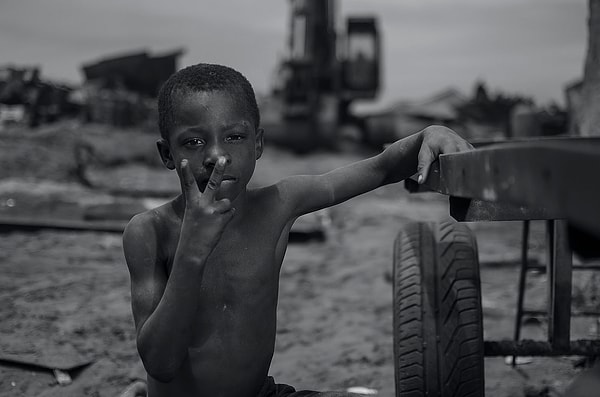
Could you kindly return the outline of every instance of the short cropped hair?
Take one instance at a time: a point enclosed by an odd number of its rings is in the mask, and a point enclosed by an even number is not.
[[[173,124],[173,114],[175,101],[179,95],[197,92],[225,91],[241,99],[242,104],[253,119],[254,127],[258,128],[260,121],[259,111],[254,91],[248,80],[239,72],[229,67],[215,64],[200,63],[182,69],[171,76],[161,87],[158,98],[159,128],[162,139],[168,139],[169,129]]]

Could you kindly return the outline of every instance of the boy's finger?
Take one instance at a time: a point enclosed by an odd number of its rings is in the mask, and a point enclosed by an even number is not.
[[[236,210],[234,207],[231,207],[230,209],[223,214],[226,218],[226,223],[224,224],[228,224],[231,220],[235,214]]]
[[[183,159],[180,164],[181,174],[181,178],[182,190],[186,198],[191,198],[194,193],[198,192],[199,194],[199,190],[197,187],[196,181],[192,172],[188,164],[187,159]]]
[[[231,210],[233,208],[229,199],[225,198],[226,199],[219,200],[214,202],[214,207],[217,213],[221,213],[222,214],[227,212]]]
[[[431,163],[434,161],[434,155],[429,147],[422,147],[418,155],[418,164],[417,168],[418,174],[418,183],[420,184],[424,183],[427,177]]]
[[[224,173],[226,167],[227,161],[226,157],[221,156],[218,159],[214,167],[211,175],[208,181],[206,188],[204,192],[204,197],[210,201],[214,201],[217,192],[220,187],[221,183],[223,179]]]

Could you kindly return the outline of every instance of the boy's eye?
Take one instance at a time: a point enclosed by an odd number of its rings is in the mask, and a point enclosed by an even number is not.
[[[240,134],[233,134],[228,136],[227,135],[226,141],[231,142],[240,141],[244,139],[245,137],[244,135]]]
[[[197,138],[193,138],[186,141],[185,141],[184,145],[187,146],[199,146],[204,145],[204,141],[201,139]]]

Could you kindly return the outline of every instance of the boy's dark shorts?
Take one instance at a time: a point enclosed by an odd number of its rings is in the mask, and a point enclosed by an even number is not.
[[[339,392],[320,392],[305,390],[301,391],[297,391],[291,386],[284,384],[276,384],[273,377],[268,376],[262,388],[257,397],[347,397],[356,396],[356,394]]]

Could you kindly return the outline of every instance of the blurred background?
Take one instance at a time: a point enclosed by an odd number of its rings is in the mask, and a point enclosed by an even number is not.
[[[254,4],[232,1],[210,4],[190,2],[124,2],[110,1],[94,4],[60,0],[49,2],[7,2],[2,5],[0,48],[4,57],[1,74],[4,123],[25,118],[33,125],[76,115],[86,120],[131,127],[147,120],[153,109],[152,100],[161,82],[177,68],[199,62],[227,64],[243,72],[254,85],[265,119],[302,118],[302,106],[319,108],[321,123],[334,123],[325,130],[338,130],[341,124],[361,125],[361,134],[375,144],[414,132],[420,123],[437,122],[452,124],[467,136],[513,135],[526,133],[511,130],[510,115],[516,111],[536,118],[540,128],[528,134],[554,134],[565,132],[566,112],[582,78],[587,39],[587,1],[462,1],[455,2],[377,1],[368,3],[352,0],[303,4],[269,0]],[[302,138],[290,143],[298,134],[273,130],[272,135],[285,144],[303,146]],[[29,105],[23,110],[9,105]],[[322,144],[330,144],[321,132]]]
[[[385,145],[434,124],[447,125],[472,142],[540,137],[600,135],[600,2],[596,0],[428,0],[320,0],[126,1],[20,0],[0,3],[0,219],[5,231],[0,236],[0,296],[5,297],[0,328],[0,396],[111,396],[144,373],[137,355],[129,305],[128,276],[121,252],[120,231],[133,215],[165,202],[179,192],[178,179],[162,166],[154,144],[158,138],[156,96],[161,84],[177,69],[200,62],[225,64],[242,72],[254,86],[268,146],[250,185],[262,186],[296,173],[320,173],[379,152]],[[413,220],[436,220],[448,216],[446,199],[435,194],[409,195],[400,185],[385,187],[297,223],[283,269],[277,348],[272,370],[277,379],[303,388],[338,389],[363,385],[385,396],[393,396],[393,373],[390,276],[393,240],[401,224]],[[506,286],[516,284],[520,246],[518,221],[471,226],[480,239],[486,338],[511,337],[516,292]],[[494,359],[486,360],[488,390],[493,396],[546,395],[563,392],[575,373],[571,360],[539,358],[528,367],[527,377]],[[597,306],[596,277],[589,273],[575,280],[575,292],[582,307]],[[533,224],[529,246],[534,262],[545,255],[543,225]],[[600,330],[594,318],[574,325],[574,335],[597,337]],[[543,302],[545,274],[535,274],[529,286],[533,302]],[[61,356],[72,379],[67,386],[57,386],[56,359]],[[532,332],[539,333],[545,326],[542,320]]]

